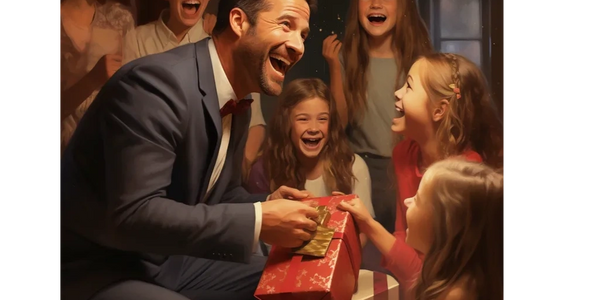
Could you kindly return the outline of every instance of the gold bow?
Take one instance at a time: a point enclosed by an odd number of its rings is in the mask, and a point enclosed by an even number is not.
[[[331,215],[326,206],[319,206],[315,209],[317,209],[319,215],[316,221],[317,223],[317,229],[312,238],[312,239],[301,246],[291,251],[297,254],[308,255],[318,257],[325,257],[329,246],[333,237],[335,230],[326,227]]]

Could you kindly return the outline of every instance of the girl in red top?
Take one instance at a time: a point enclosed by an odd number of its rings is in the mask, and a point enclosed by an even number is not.
[[[424,299],[503,300],[503,175],[483,164],[450,158],[432,164],[425,173],[415,196],[404,200],[408,207],[406,215],[407,227],[406,243],[425,254],[421,273],[408,298],[418,300]]]
[[[388,232],[370,216],[360,201],[344,203],[339,207],[352,213],[360,229],[384,255],[383,266],[390,270],[405,290],[412,286],[422,266],[422,254],[406,244],[406,207],[404,200],[415,195],[424,172],[431,164],[452,156],[464,156],[469,160],[479,162],[483,161],[493,167],[502,167],[502,126],[490,97],[484,76],[477,66],[462,56],[454,54],[435,53],[420,57],[410,69],[405,85],[399,90],[395,92],[397,117],[393,119],[392,131],[404,135],[406,139],[399,143],[394,149],[392,158],[394,162],[398,186],[397,205],[395,231],[393,235]]]

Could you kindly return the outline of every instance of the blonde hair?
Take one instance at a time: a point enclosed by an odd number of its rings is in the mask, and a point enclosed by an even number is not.
[[[481,163],[469,162],[460,158],[451,158],[434,163],[426,172],[422,182],[431,187],[425,190],[426,203],[432,206],[434,212],[432,217],[434,241],[425,256],[422,271],[413,289],[416,300],[435,299],[454,286],[462,279],[467,279],[479,299],[494,300],[503,298],[503,174]]]
[[[470,148],[481,155],[486,164],[499,168],[503,165],[502,151],[503,147],[503,128],[495,106],[491,99],[485,78],[480,69],[473,63],[461,55],[444,53],[436,53],[423,56],[418,60],[424,63],[420,76],[424,89],[434,105],[444,98],[449,101],[447,112],[439,123],[436,133],[439,143],[441,156],[444,158],[461,154]],[[457,88],[459,92],[455,91],[453,87]]]

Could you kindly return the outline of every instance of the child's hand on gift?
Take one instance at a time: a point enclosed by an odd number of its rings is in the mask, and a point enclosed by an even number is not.
[[[359,198],[356,198],[349,201],[343,201],[338,205],[338,209],[350,212],[353,216],[361,232],[366,232],[368,228],[368,224],[373,221],[373,219],[367,208]]]

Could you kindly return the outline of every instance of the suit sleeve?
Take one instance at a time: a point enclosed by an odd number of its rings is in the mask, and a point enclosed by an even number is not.
[[[255,219],[253,204],[221,204],[210,206],[203,204],[192,206],[166,198],[166,189],[170,184],[178,144],[182,143],[187,114],[185,97],[177,80],[165,67],[153,65],[135,66],[119,80],[113,81],[102,111],[101,128],[106,164],[106,192],[108,219],[108,233],[102,237],[101,243],[120,250],[170,255],[185,255],[243,262],[249,261],[252,250],[252,241]]]

